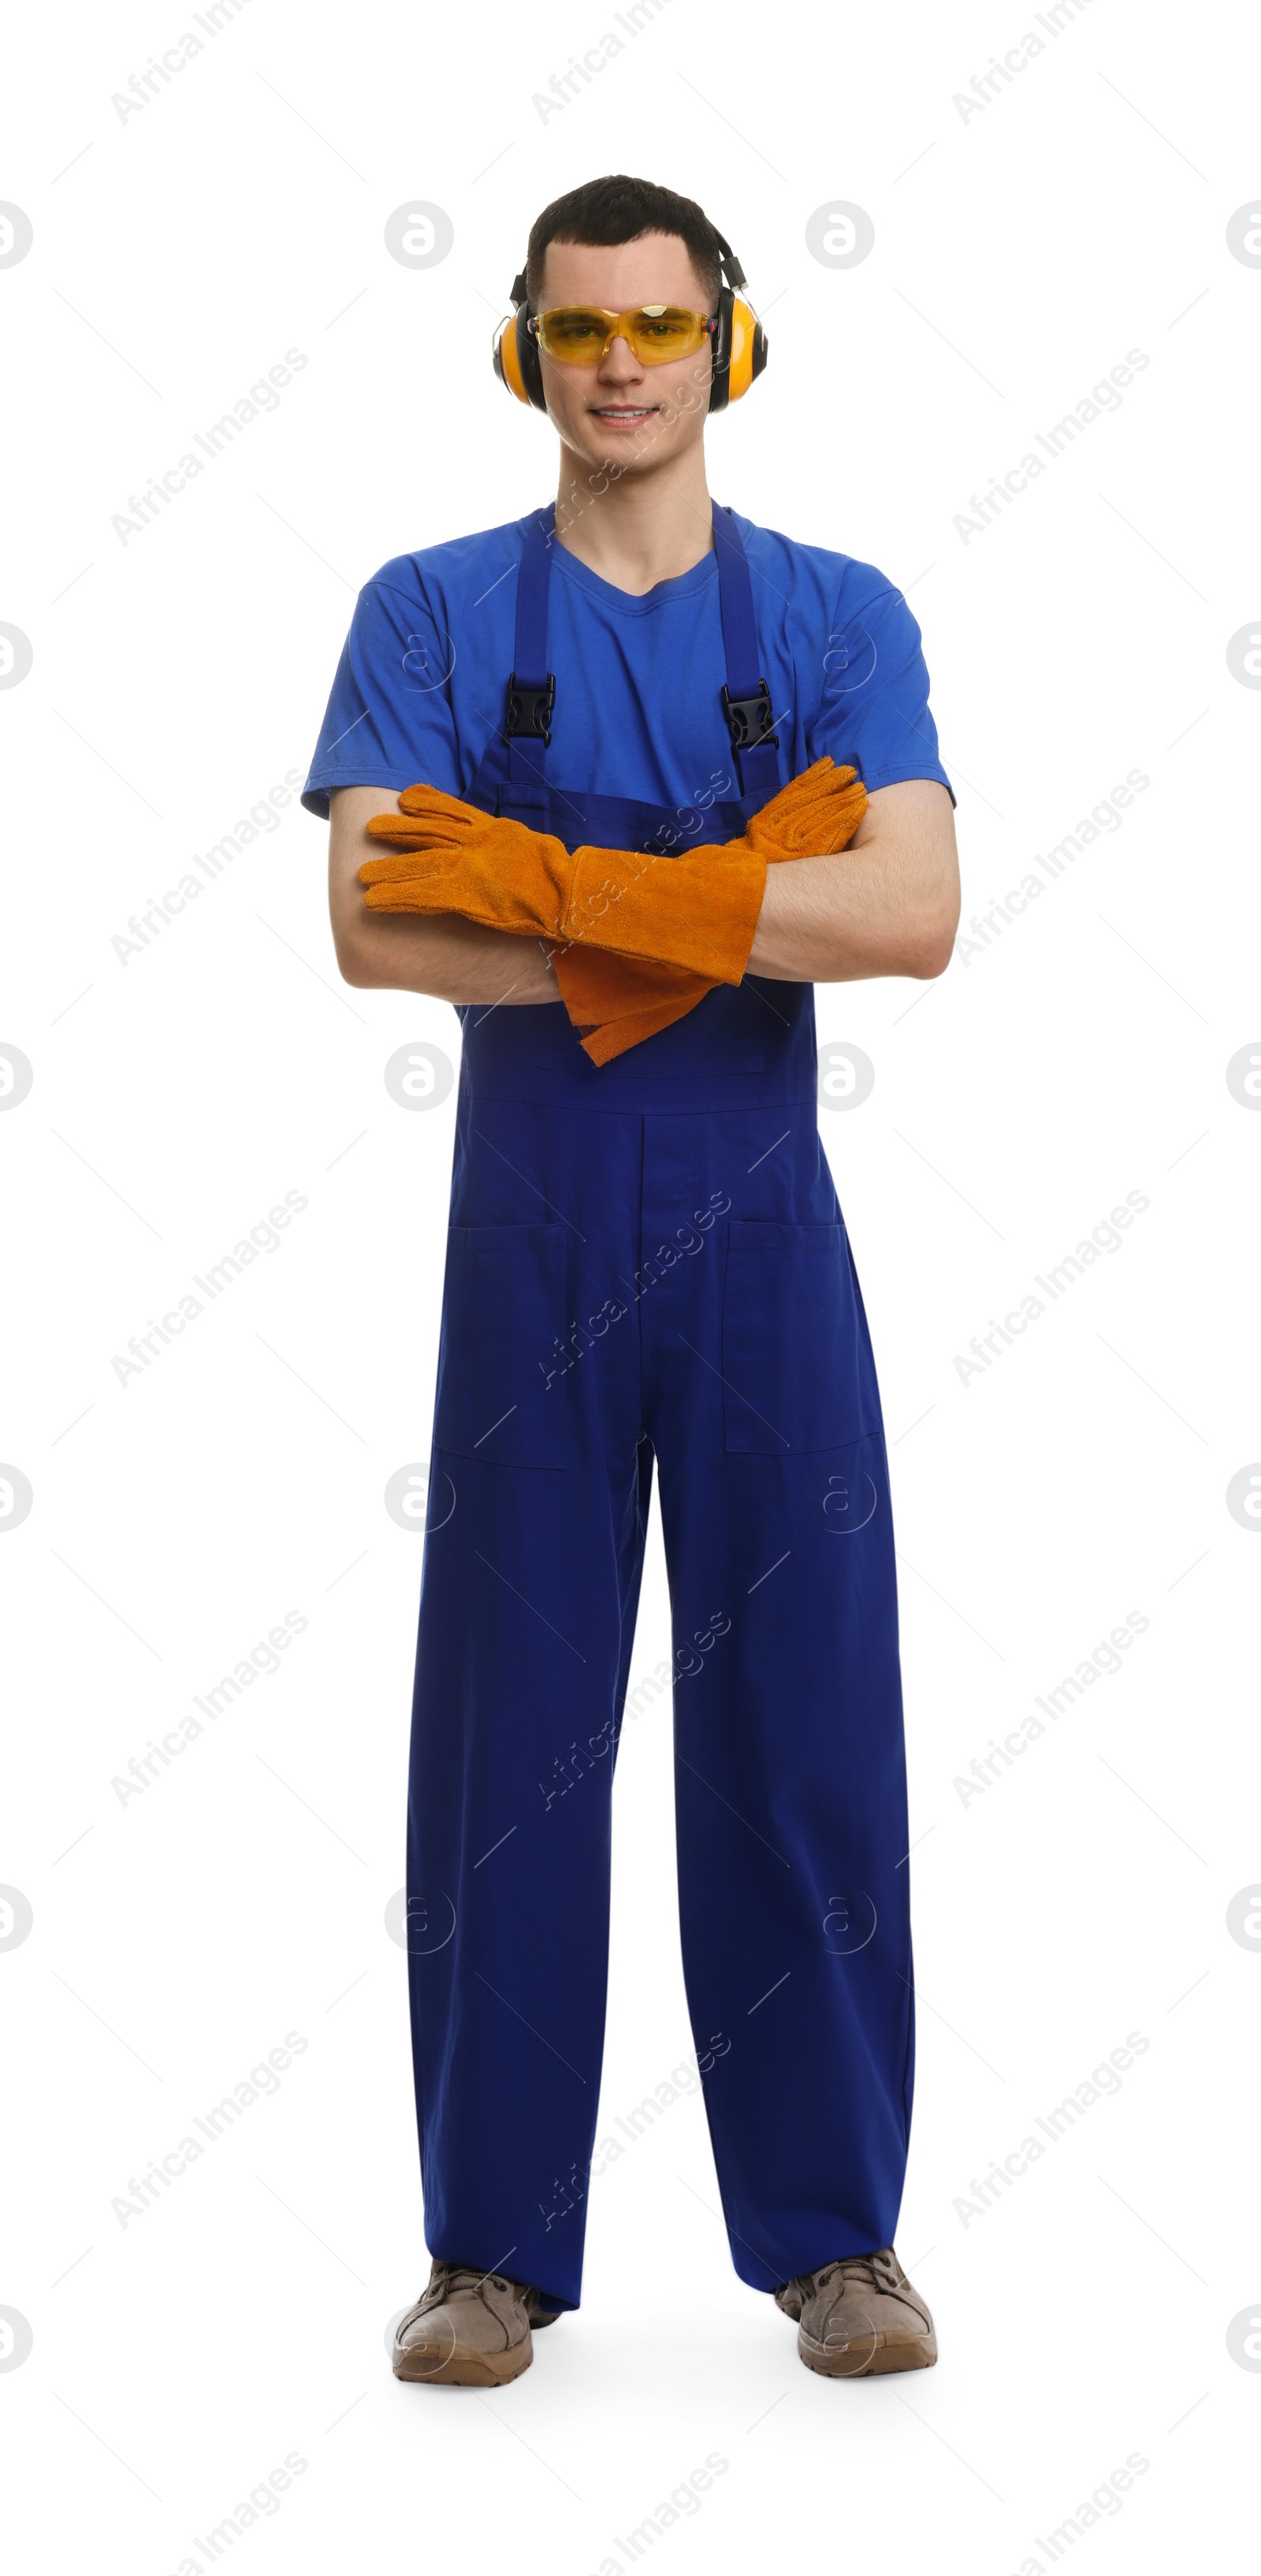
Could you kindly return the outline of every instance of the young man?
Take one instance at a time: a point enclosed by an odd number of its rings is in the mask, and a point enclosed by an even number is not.
[[[923,2367],[937,2358],[931,2316],[892,2252],[910,2122],[913,2046],[905,1785],[890,1501],[877,1386],[859,1287],[818,1130],[812,982],[942,973],[958,918],[952,791],[938,757],[918,628],[901,594],[871,566],[778,536],[710,503],[702,438],[708,407],[740,396],[764,357],[730,252],[696,205],[652,184],[612,177],[574,191],[540,216],[498,364],[510,389],[546,408],[561,440],[558,505],[392,562],[361,593],[303,801],[331,819],[331,921],[345,979],[450,999],[464,1028],[413,1721],[407,1875],[413,2042],[431,2283],[396,2333],[399,2377],[494,2386],[529,2366],[532,2328],[577,2305],[605,2017],[611,1781],[628,1680],[654,1458],[671,1592],[681,1935],[688,2002],[735,2270],[798,2321],[801,2359],[830,2376]]]

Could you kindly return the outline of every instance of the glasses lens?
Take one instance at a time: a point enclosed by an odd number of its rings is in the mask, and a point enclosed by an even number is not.
[[[642,365],[651,365],[690,354],[699,348],[703,335],[704,317],[682,308],[666,306],[643,307],[634,317],[631,336]]]
[[[699,349],[705,334],[705,316],[678,307],[656,304],[619,317],[594,308],[559,308],[538,317],[538,339],[542,348],[554,359],[578,365],[597,364],[613,324],[621,324],[642,366],[649,366],[686,356]]]
[[[562,308],[540,318],[539,341],[550,356],[576,364],[593,363],[603,347],[609,326],[603,314],[587,308]]]

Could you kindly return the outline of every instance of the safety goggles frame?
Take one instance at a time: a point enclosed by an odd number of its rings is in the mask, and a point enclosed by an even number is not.
[[[600,365],[616,339],[624,337],[641,366],[650,367],[695,355],[718,327],[716,317],[673,305],[643,305],[620,312],[585,304],[554,308],[529,318],[526,328],[542,350],[559,363],[574,366]],[[556,345],[554,329],[568,316],[596,316],[608,326],[597,355]],[[637,327],[667,318],[685,318],[692,327],[686,345],[663,349],[640,337]]]

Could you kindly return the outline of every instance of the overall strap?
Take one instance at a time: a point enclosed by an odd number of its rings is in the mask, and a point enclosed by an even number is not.
[[[774,719],[769,690],[760,672],[751,578],[740,534],[730,508],[712,505],[727,680],[722,692],[723,706],[743,797],[765,803],[779,790],[778,738],[772,730]]]
[[[758,669],[758,648],[751,579],[741,538],[730,509],[713,504],[713,521],[726,671],[722,702],[743,799],[766,803],[779,789],[778,741],[769,690]],[[555,531],[555,504],[528,520],[518,575],[513,668],[508,685],[505,727],[510,782],[518,787],[543,784],[555,697],[555,676],[547,668],[548,597]]]
[[[509,778],[514,785],[541,784],[545,775],[545,757],[555,699],[555,678],[547,669],[548,598],[554,538],[555,504],[528,521],[518,576],[513,669],[508,685],[505,728]]]

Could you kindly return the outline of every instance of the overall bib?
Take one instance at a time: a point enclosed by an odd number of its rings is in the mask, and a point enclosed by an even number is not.
[[[857,1277],[817,1126],[813,987],[747,977],[601,1069],[590,1064],[562,1006],[466,1006],[411,1735],[407,1880],[410,1995],[427,2244],[432,2254],[535,2284],[555,2307],[577,2306],[599,2096],[606,1995],[612,1781],[621,1725],[673,1689],[679,1912],[686,1993],[733,2263],[761,2291],[832,2259],[892,2243],[904,2176],[914,2066],[906,1806],[893,1537],[878,1388]],[[782,784],[759,667],[750,573],[733,520],[714,509],[730,734],[697,744],[695,802],[677,810],[569,789],[548,774],[547,600],[554,513],[532,521],[521,558],[508,729],[493,741],[465,797],[565,841],[658,853],[735,838]],[[671,1599],[673,1664],[628,1686],[654,1458]],[[624,2149],[678,2098],[667,2078],[600,2130]],[[650,1883],[636,1897],[645,1919],[669,1900]]]

